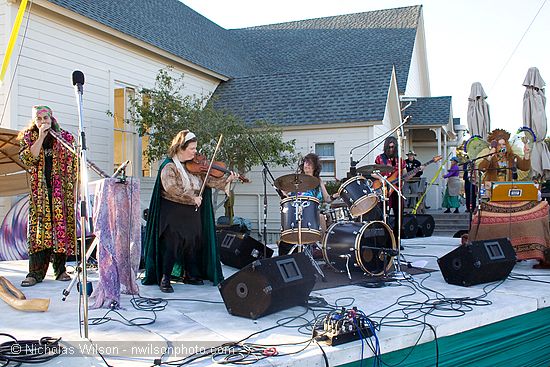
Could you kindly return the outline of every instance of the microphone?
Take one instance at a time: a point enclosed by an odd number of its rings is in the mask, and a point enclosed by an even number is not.
[[[120,172],[126,168],[126,167],[130,162],[130,160],[126,160],[125,162],[121,164],[113,174],[111,177],[113,178],[117,176]]]
[[[72,74],[72,83],[78,93],[82,94],[83,92],[83,85],[85,81],[84,75],[81,71],[77,70],[75,70]]]
[[[517,170],[516,162],[515,159],[512,167],[512,178],[513,180],[517,180],[518,179],[518,175]]]

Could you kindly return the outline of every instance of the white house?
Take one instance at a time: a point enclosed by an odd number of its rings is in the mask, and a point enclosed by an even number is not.
[[[20,129],[28,124],[32,104],[49,104],[62,126],[76,134],[78,127],[77,110],[71,78],[73,70],[80,70],[85,74],[84,97],[84,125],[88,143],[88,158],[108,173],[128,158],[133,162],[128,172],[142,180],[142,206],[146,208],[156,172],[145,164],[141,153],[146,141],[138,137],[132,126],[123,123],[128,97],[141,87],[152,87],[159,70],[169,65],[174,66],[174,74],[185,73],[185,94],[206,95],[214,93],[219,97],[218,106],[230,110],[247,121],[259,119],[267,120],[283,127],[285,139],[296,139],[298,151],[304,154],[315,150],[323,156],[325,180],[344,178],[348,170],[352,148],[379,137],[398,125],[410,110],[400,111],[410,103],[401,99],[416,99],[408,108],[418,111],[405,128],[404,150],[415,148],[425,161],[438,152],[446,152],[448,141],[455,138],[449,96],[431,100],[422,11],[421,5],[232,30],[225,30],[177,0],[146,0],[124,1],[98,0],[35,0],[27,10],[4,82],[0,87],[0,111],[5,111],[0,122],[2,127]],[[261,232],[263,213],[263,188],[260,167],[249,174],[252,184],[238,184],[235,214],[253,221],[255,233]],[[0,52],[4,52],[20,2],[16,0],[0,0]],[[276,236],[279,229],[279,200],[274,190],[268,186],[268,230]],[[359,165],[372,163],[381,150],[372,142],[353,151],[352,158],[357,160],[371,150]],[[429,205],[438,207],[442,183],[440,179],[428,199]],[[431,122],[420,116],[431,116],[429,109],[438,107],[438,118]],[[288,169],[270,167],[275,177],[289,173]],[[3,208],[4,214],[14,199],[5,199]],[[449,104],[447,111],[441,113],[441,106]],[[423,111],[418,101],[426,102]]]

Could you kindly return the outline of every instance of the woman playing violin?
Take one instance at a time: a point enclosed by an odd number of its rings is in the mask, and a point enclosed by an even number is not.
[[[226,177],[215,178],[211,177],[206,178],[204,174],[191,172],[185,164],[195,157],[197,149],[197,137],[191,131],[183,130],[178,133],[172,141],[167,157],[160,167],[149,207],[149,216],[146,229],[145,254],[145,265],[146,273],[142,284],[158,284],[162,292],[169,293],[174,291],[170,283],[172,275],[183,276],[183,281],[188,284],[201,285],[203,276],[217,284],[223,277],[215,243],[214,220],[210,189],[204,190],[203,195],[199,195],[204,179],[207,187],[228,190],[229,185],[239,177],[232,172]]]

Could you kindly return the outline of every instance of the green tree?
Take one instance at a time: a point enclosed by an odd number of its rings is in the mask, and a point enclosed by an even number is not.
[[[229,169],[245,174],[254,166],[261,164],[261,160],[251,145],[248,138],[251,138],[264,160],[274,165],[289,166],[296,161],[295,140],[286,142],[282,140],[282,130],[266,121],[258,121],[248,124],[232,113],[216,108],[211,96],[189,96],[183,94],[183,74],[176,78],[172,76],[170,68],[159,70],[154,88],[141,88],[135,98],[130,99],[130,123],[136,125],[140,136],[148,136],[149,139],[145,154],[149,162],[157,161],[165,156],[173,137],[181,130],[188,129],[196,134],[199,140],[199,149],[210,159],[220,135],[223,134],[223,141],[215,160],[226,162]]]

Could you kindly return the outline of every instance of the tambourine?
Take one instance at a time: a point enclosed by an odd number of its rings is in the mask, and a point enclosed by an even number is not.
[[[470,159],[474,160],[481,155],[483,151],[490,151],[490,146],[488,142],[482,139],[482,137],[478,135],[474,135],[464,143],[464,150]]]
[[[528,127],[523,127],[518,129],[516,133],[509,141],[511,147],[515,154],[519,155],[519,156],[523,157],[525,144],[529,146],[529,151],[532,151],[534,143],[537,141],[536,136],[532,129]]]

